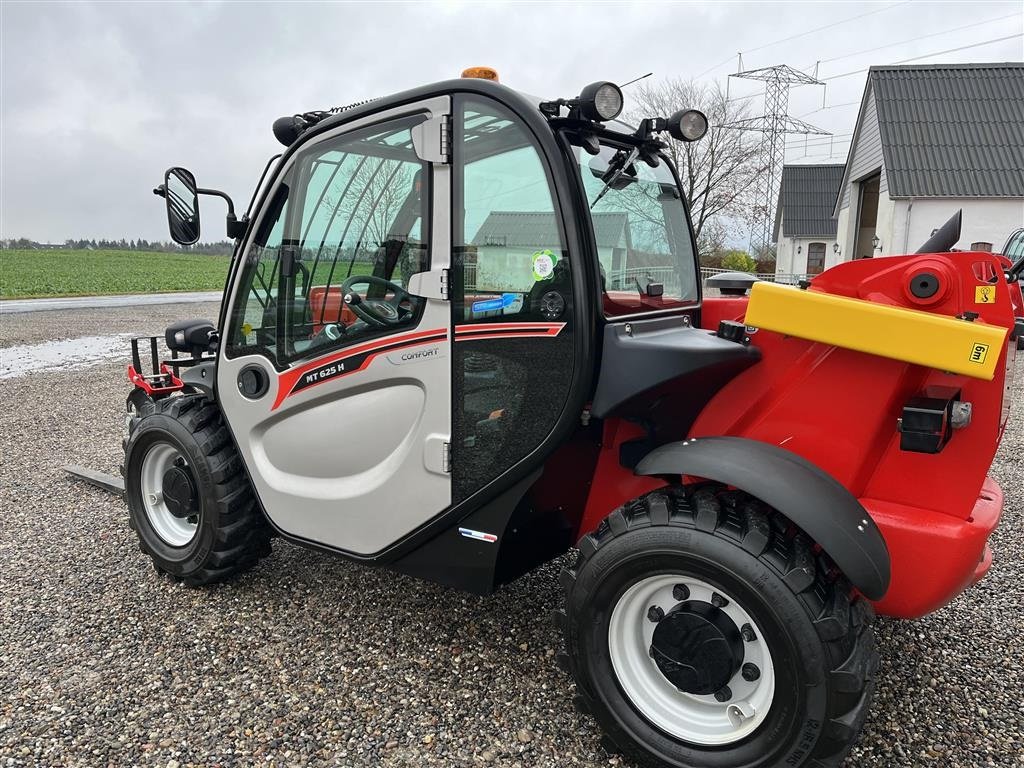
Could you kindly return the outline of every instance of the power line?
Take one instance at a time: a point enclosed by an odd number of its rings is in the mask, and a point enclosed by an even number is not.
[[[798,117],[802,118],[818,112],[837,108],[858,105],[862,102],[858,100],[856,101],[848,102],[840,104],[830,105],[824,106],[798,116]]]
[[[786,148],[796,148],[820,146],[832,144],[834,140],[845,141],[849,141],[853,134],[849,133],[828,137],[830,138],[819,138],[808,140],[805,144],[803,140],[790,141],[786,143]]]
[[[816,65],[825,64],[853,57],[861,54],[874,52],[899,45],[918,42],[922,40],[964,30],[1014,17],[1020,16],[1019,12],[1010,14],[966,25],[962,25],[933,33],[882,45],[874,48],[859,50],[839,56],[820,60],[802,68],[806,70]]]
[[[845,23],[878,13],[890,10],[907,3],[911,0],[902,0],[894,4],[883,8],[879,8],[841,20],[823,26],[770,42],[749,50],[738,52],[737,56],[751,53],[810,34],[834,27]],[[729,62],[735,57],[731,54],[729,57],[698,74],[692,79],[698,79]]]
[[[975,48],[1012,39],[1020,39],[1020,34],[1013,34],[1007,36],[949,49],[929,53],[894,62],[883,66],[890,66],[908,63],[931,57]],[[856,70],[837,75],[821,78],[824,81],[830,81],[861,73],[868,71],[868,67]]]
[[[747,54],[762,50],[771,46],[796,39],[800,37],[827,29],[858,19],[871,15],[894,9],[895,8],[907,4],[911,0],[903,0],[892,5],[881,8],[877,8],[870,11],[803,32],[744,51]]]
[[[833,148],[826,147],[816,148],[811,152],[804,152],[802,153],[791,151],[787,154],[786,165],[805,157],[843,157],[849,154],[849,146],[838,146]]]
[[[804,152],[808,149],[823,149],[831,145],[827,142],[823,144],[810,144],[807,148],[792,146],[786,148],[788,151],[795,152],[803,150]],[[839,146],[848,144],[853,140],[849,139],[842,139],[844,140],[839,140],[834,143],[835,146]]]
[[[848,152],[831,152],[829,153],[823,153],[803,155],[795,158],[790,158],[793,160],[801,160],[807,158],[840,158],[845,156]]]
[[[694,77],[693,79],[698,79],[729,62],[734,58],[732,54],[729,57],[721,62],[710,67]]]
[[[883,65],[873,65],[876,66],[891,66],[908,63],[945,54],[967,50],[1013,39],[1020,39],[1020,34],[1013,34],[1002,37],[979,42],[954,48],[937,51],[893,62]],[[836,75],[819,78],[823,81],[827,82],[869,71],[870,67],[865,67],[860,69]],[[760,94],[755,94],[733,97],[726,100],[726,103],[752,99]]]
[[[858,51],[829,59],[819,60],[817,65],[836,61],[898,45],[909,43],[983,25],[1010,18],[1017,17],[1024,21],[1024,16],[1014,13],[979,22],[901,41]],[[822,111],[861,104],[860,100],[840,104],[826,105],[798,116],[802,118]],[[846,75],[840,75],[827,78],[825,80],[835,79]],[[905,63],[916,59],[908,59],[897,63]],[[803,68],[807,70],[816,65],[810,65]],[[930,55],[937,55],[951,51],[945,51]],[[999,41],[1004,40],[1009,38],[1000,38]],[[976,45],[983,45],[983,42]]]

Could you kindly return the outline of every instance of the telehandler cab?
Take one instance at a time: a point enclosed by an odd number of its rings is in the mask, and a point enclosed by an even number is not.
[[[274,535],[483,595],[576,546],[576,559],[563,571],[564,603],[554,610],[580,708],[597,719],[615,747],[645,766],[838,766],[862,727],[876,680],[874,614],[919,618],[981,579],[992,562],[987,540],[1000,517],[1002,491],[986,476],[1006,422],[1017,337],[1024,333],[1017,263],[989,253],[948,252],[959,237],[958,220],[941,230],[921,254],[841,263],[796,288],[734,275],[716,281],[722,296],[703,296],[690,213],[674,167],[663,152],[668,140],[699,141],[708,121],[695,110],[651,116],[634,128],[616,120],[624,103],[617,86],[601,81],[577,97],[540,101],[497,83],[491,71],[328,112],[310,112],[277,120],[273,132],[287,149],[268,164],[247,211],[237,218],[228,196],[199,186],[190,172],[172,167],[156,192],[166,199],[170,231],[180,244],[200,238],[199,194],[218,194],[229,202],[229,235],[237,241],[217,323],[191,320],[168,327],[162,356],[157,339],[135,339],[124,488],[132,525],[159,572],[203,586],[239,573],[270,553]]]

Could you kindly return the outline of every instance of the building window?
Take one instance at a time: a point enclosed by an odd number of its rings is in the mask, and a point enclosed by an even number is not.
[[[824,265],[826,248],[826,244],[821,242],[813,242],[808,244],[807,274],[820,274],[824,269]]]

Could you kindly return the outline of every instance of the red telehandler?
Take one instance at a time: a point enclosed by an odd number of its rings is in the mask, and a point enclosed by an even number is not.
[[[199,194],[223,197],[236,250],[217,322],[185,321],[166,329],[167,357],[154,339],[135,341],[123,482],[131,524],[159,572],[196,587],[231,577],[269,554],[274,536],[484,595],[575,546],[579,553],[563,573],[564,603],[554,611],[580,707],[596,719],[616,747],[644,766],[755,768],[839,765],[860,730],[876,683],[875,613],[910,619],[938,609],[984,576],[993,559],[987,543],[1004,507],[1001,489],[987,474],[1007,420],[1016,341],[1024,332],[1020,277],[1024,264],[988,253],[949,252],[960,236],[954,219],[915,255],[841,263],[797,287],[732,276],[712,280],[722,296],[703,296],[689,209],[664,142],[700,140],[709,126],[695,109],[648,117],[633,127],[618,121],[624,96],[614,83],[594,82],[576,96],[542,101],[511,90],[485,70],[347,108],[283,117],[273,127],[285,150],[268,164],[246,213],[237,218],[227,194],[199,187],[190,171],[172,167],[161,186],[173,238],[186,245],[200,238]]]

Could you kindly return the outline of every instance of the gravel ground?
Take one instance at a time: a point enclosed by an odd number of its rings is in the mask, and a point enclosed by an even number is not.
[[[617,765],[620,760],[601,751],[597,727],[571,706],[572,686],[553,662],[559,639],[546,618],[558,601],[557,561],[487,598],[477,598],[387,572],[370,570],[275,540],[273,555],[233,584],[192,591],[157,577],[128,529],[121,501],[66,478],[58,467],[70,461],[116,474],[120,456],[124,361],[76,373],[50,373],[0,382],[0,766],[342,765],[503,766]],[[916,623],[879,620],[882,667],[872,715],[847,766],[1024,766],[1024,674],[1018,651],[1024,630],[1024,547],[1020,534],[1024,509],[1024,442],[1023,363],[1017,364],[1017,409],[993,471],[1007,493],[1007,511],[993,543],[997,560],[987,580],[937,614]],[[216,315],[212,307],[162,307],[6,316],[0,322],[0,347],[53,338],[103,333],[157,333],[173,318]]]

